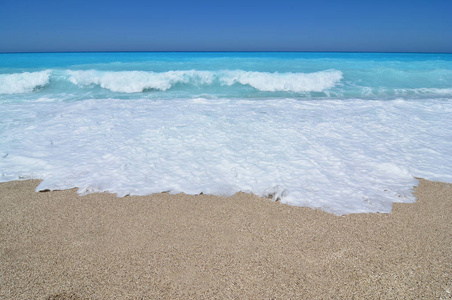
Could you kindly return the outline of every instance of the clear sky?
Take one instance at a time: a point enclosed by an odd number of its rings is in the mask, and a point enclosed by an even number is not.
[[[308,1],[281,0],[277,1],[259,0],[231,0],[227,1],[207,0],[169,0],[165,1],[123,0],[0,0],[0,52],[67,51],[383,51],[406,52],[452,52],[452,0],[312,0]]]

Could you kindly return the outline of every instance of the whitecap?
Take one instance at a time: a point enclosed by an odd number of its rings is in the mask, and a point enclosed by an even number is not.
[[[245,85],[249,85],[261,91],[276,92],[276,91],[293,92],[322,92],[337,85],[343,77],[341,71],[335,70],[328,70],[310,73],[281,73],[257,72],[237,70],[235,71],[224,71],[220,80],[223,85],[231,85],[238,83]]]
[[[28,93],[32,92],[38,88],[47,85],[49,82],[51,71],[46,69],[45,71],[35,72],[27,72],[8,74],[0,74],[0,94],[15,94]]]
[[[86,86],[91,85],[97,85],[103,88],[108,89],[114,92],[131,93],[139,93],[149,89],[165,91],[169,89],[176,83],[191,83],[200,85],[209,84],[213,81],[214,77],[213,73],[208,71],[186,70],[181,70],[164,72],[128,71],[121,71],[115,72],[111,71],[83,70],[74,71],[68,70],[69,81],[76,85]]]

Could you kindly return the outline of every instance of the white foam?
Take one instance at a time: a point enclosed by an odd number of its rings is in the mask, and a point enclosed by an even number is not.
[[[310,73],[281,73],[257,72],[237,70],[235,71],[224,71],[220,81],[226,85],[231,85],[238,83],[245,85],[249,85],[261,91],[276,92],[276,91],[293,92],[321,92],[331,88],[338,84],[342,78],[342,72],[337,70],[328,70]]]
[[[293,92],[321,92],[331,88],[338,84],[342,78],[342,72],[335,70],[329,70],[311,73],[282,73],[252,72],[240,70],[209,71],[191,70],[183,71],[183,70],[163,72],[127,71],[118,71],[120,72],[90,70],[86,71],[74,71],[68,70],[69,80],[74,84],[84,86],[97,85],[115,92],[134,93],[142,92],[149,89],[165,91],[178,83],[198,85],[210,85],[219,80],[219,84],[230,86],[237,83],[250,86],[261,91],[267,91],[274,92],[278,91]]]
[[[242,191],[279,199],[284,203],[318,208],[337,214],[368,212],[391,212],[392,202],[413,202],[412,187],[418,183],[415,177],[452,182],[452,101],[440,100],[407,101],[402,99],[386,101],[345,100],[299,101],[287,99],[271,100],[219,100],[199,99],[192,100],[89,100],[74,102],[2,103],[0,130],[0,181],[34,178],[44,179],[38,189],[63,189],[78,187],[81,194],[108,191],[120,195],[141,195],[168,191],[174,193],[230,195]]]
[[[435,94],[447,96],[451,96],[452,94],[452,88],[419,88],[417,89],[413,89],[416,93],[431,94]]]
[[[89,70],[87,71],[66,71],[70,75],[69,79],[73,84],[85,86],[88,85],[97,85],[115,92],[132,93],[136,93],[151,89],[165,91],[171,88],[174,84],[178,83],[209,84],[213,81],[214,77],[213,73],[206,71],[189,70],[185,71],[171,71],[159,73],[155,72],[135,71],[118,71],[120,72],[104,71]]]
[[[452,88],[415,88],[411,89],[405,88],[407,89],[402,89],[398,88],[400,89],[394,89],[394,94],[400,96],[419,95],[424,96],[422,95],[439,96],[452,96]]]
[[[37,88],[42,87],[48,84],[50,79],[51,71],[46,69],[45,71],[35,72],[27,72],[8,74],[0,74],[0,94],[15,94],[28,93],[32,92]]]

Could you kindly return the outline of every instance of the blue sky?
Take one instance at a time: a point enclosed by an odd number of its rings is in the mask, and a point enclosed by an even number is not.
[[[55,51],[382,51],[405,52],[452,52],[452,0],[399,0],[386,1],[356,0],[266,1],[237,0],[223,1],[190,0],[182,1],[171,0],[163,1],[113,0],[0,0],[0,52]]]

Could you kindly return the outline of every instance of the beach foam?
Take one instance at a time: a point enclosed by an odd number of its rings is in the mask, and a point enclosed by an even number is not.
[[[187,99],[164,101],[104,99],[61,103],[40,102],[2,105],[5,124],[9,124],[8,130],[2,127],[0,167],[0,181],[34,178],[44,179],[37,190],[79,188],[80,194],[107,191],[123,196],[167,192],[174,193],[231,195],[239,191],[249,192],[289,204],[318,208],[337,214],[368,212],[391,212],[392,202],[413,202],[412,188],[417,182],[416,177],[452,182],[452,102],[439,100],[419,101],[371,101],[365,100],[329,101],[303,101],[287,99],[259,101],[237,100]]]

